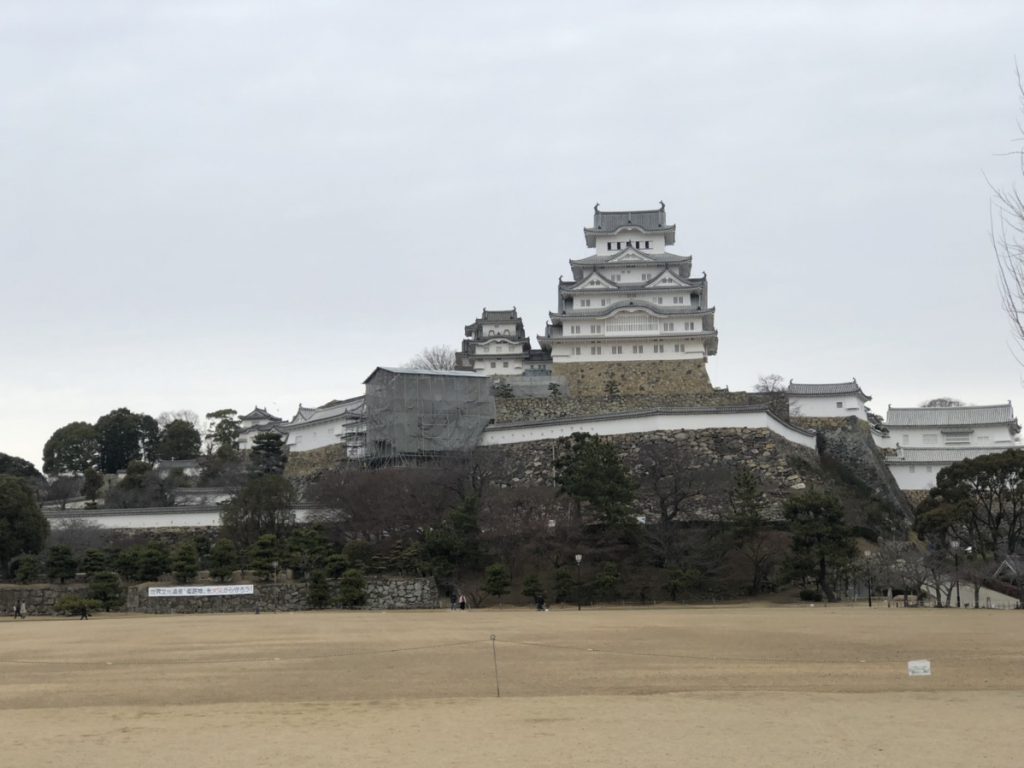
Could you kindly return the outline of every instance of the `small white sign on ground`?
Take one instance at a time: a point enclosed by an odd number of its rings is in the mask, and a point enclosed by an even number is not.
[[[912,677],[917,676],[931,676],[931,664],[929,660],[922,659],[920,660],[912,660],[907,662],[908,675]]]

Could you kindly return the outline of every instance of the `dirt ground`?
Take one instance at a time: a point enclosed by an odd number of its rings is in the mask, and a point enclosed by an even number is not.
[[[1016,766],[1024,762],[1024,612],[885,608],[740,605],[699,608],[506,610],[410,612],[327,612],[249,615],[99,616],[87,622],[73,619],[0,619],[0,754],[4,766],[66,768],[320,766],[739,766]],[[906,665],[911,659],[930,659],[933,676],[909,678]],[[493,634],[501,696],[496,694]]]

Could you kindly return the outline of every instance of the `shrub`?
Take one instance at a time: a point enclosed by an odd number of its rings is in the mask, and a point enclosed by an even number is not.
[[[815,602],[821,602],[823,599],[822,593],[817,590],[809,588],[800,589],[799,596],[802,601]]]
[[[39,580],[43,573],[43,565],[40,559],[37,555],[29,554],[25,554],[11,560],[11,569],[14,573],[16,580],[21,583],[26,583]]]
[[[366,598],[366,581],[363,572],[354,568],[350,568],[344,573],[339,581],[338,595],[340,604],[344,607],[349,608],[365,604]]]
[[[311,573],[309,579],[307,587],[307,599],[311,608],[318,609],[323,609],[329,606],[331,601],[331,587],[323,570],[316,570]]]
[[[106,611],[121,607],[125,600],[124,590],[119,576],[115,573],[108,571],[94,573],[89,580],[87,595]]]
[[[72,595],[65,595],[55,603],[54,608],[57,612],[66,615],[80,615],[84,609],[88,611],[97,611],[102,605],[99,600]]]

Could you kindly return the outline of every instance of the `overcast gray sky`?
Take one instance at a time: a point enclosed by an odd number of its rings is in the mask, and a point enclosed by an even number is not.
[[[57,427],[123,406],[149,413],[263,405],[288,418],[297,407],[357,394],[374,366],[403,364],[426,345],[459,345],[463,326],[487,308],[518,307],[532,336],[541,333],[569,259],[586,255],[582,232],[598,200],[604,209],[656,207],[662,199],[678,231],[675,252],[694,255],[694,272],[707,271],[721,348],[709,366],[714,385],[741,390],[771,371],[806,382],[858,379],[878,411],[944,394],[979,403],[1024,400],[998,293],[996,264],[989,241],[990,189],[1013,182],[1019,110],[1014,58],[1024,61],[1024,2],[712,2],[215,2],[0,2],[0,330],[0,450],[39,462],[44,442]]]

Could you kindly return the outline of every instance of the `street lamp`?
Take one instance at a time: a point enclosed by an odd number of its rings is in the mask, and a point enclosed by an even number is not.
[[[866,565],[867,588],[868,604],[869,608],[872,607],[872,594],[871,571],[871,564],[870,560],[871,556],[871,551],[865,551],[864,554]]]
[[[953,551],[954,557],[955,574],[956,596],[956,607],[960,609],[961,605],[960,587],[958,571],[958,556],[960,545],[960,541],[955,539],[950,542],[950,546]]]
[[[577,568],[577,605],[578,611],[581,611],[581,565],[583,557],[580,553],[574,555]]]

